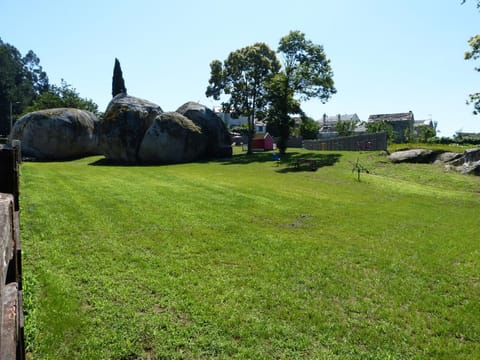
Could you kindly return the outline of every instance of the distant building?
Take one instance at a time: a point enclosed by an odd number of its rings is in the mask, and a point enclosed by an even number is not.
[[[436,122],[432,121],[432,119],[427,119],[425,120],[415,120],[414,123],[414,132],[416,136],[420,135],[421,131],[420,132],[421,127],[425,126],[433,130],[436,137],[436,126],[437,126]]]
[[[219,116],[223,121],[227,127],[233,128],[242,126],[244,124],[248,123],[248,117],[242,116],[236,117],[232,114],[223,112],[221,107],[214,107],[213,110],[217,116]]]
[[[334,137],[338,136],[338,132],[336,130],[336,126],[339,121],[354,121],[358,124],[355,130],[356,133],[360,133],[365,131],[364,127],[361,124],[361,120],[355,112],[354,114],[342,114],[344,115],[339,114],[332,116],[327,116],[327,114],[324,114],[322,119],[317,121],[320,126],[319,134],[319,138],[325,139]]]
[[[415,125],[414,114],[410,111],[406,113],[377,114],[368,116],[368,122],[377,122],[384,121],[392,125],[394,138],[394,142],[399,143],[405,142],[407,139],[407,134],[413,134],[414,130],[414,123]]]
[[[216,107],[212,110],[214,110],[215,114],[220,117],[227,127],[234,129],[243,126],[244,124],[248,124],[248,117],[242,116],[236,117],[232,114],[223,112],[221,107]],[[262,121],[256,120],[254,122],[254,127],[255,133],[266,133],[266,123]]]
[[[467,137],[476,138],[480,138],[480,133],[470,132],[458,131],[455,133],[455,137]]]
[[[267,132],[266,129],[266,123],[262,121],[257,120],[256,119],[254,123],[255,127],[255,133],[265,134]]]

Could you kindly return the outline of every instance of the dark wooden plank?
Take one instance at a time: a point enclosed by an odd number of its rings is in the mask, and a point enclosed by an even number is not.
[[[10,283],[5,286],[2,293],[2,303],[3,311],[0,338],[0,359],[4,360],[17,359],[17,355],[18,323],[18,318],[17,314],[18,308],[18,300],[17,283]]]
[[[7,279],[8,268],[10,261],[13,257],[15,244],[14,243],[14,221],[13,200],[13,196],[9,194],[4,194],[0,193],[0,263],[0,279],[3,285]]]

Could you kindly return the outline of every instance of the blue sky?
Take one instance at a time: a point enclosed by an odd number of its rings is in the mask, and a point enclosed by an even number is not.
[[[480,15],[472,0],[461,6],[461,0],[298,0],[294,1],[248,0],[233,2],[210,0],[181,0],[171,1],[147,0],[126,1],[120,0],[73,1],[57,0],[0,0],[0,38],[18,48],[24,54],[31,49],[37,54],[52,83],[59,84],[62,78],[75,87],[82,97],[92,98],[103,112],[111,97],[111,82],[115,56],[120,60],[128,93],[157,103],[166,111],[173,111],[187,101],[198,101],[208,106],[218,105],[204,95],[209,77],[209,63],[215,59],[224,60],[230,52],[257,42],[265,42],[273,49],[277,49],[278,41],[291,30],[301,30],[311,42],[323,45],[333,69],[337,93],[326,105],[315,99],[304,104],[303,108],[309,116],[319,120],[323,114],[357,113],[363,121],[371,114],[413,111],[416,119],[431,118],[439,124],[440,136],[450,136],[459,130],[480,132],[480,116],[472,116],[472,107],[465,104],[469,93],[480,91],[480,74],[473,69],[480,64],[462,59],[470,36],[480,32]]]

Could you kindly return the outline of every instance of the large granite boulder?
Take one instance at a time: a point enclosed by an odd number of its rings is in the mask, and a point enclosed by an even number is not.
[[[22,155],[40,160],[61,160],[81,157],[94,154],[98,154],[97,143],[97,137],[95,131],[98,121],[96,117],[93,113],[82,110],[70,108],[58,108],[54,109],[42,110],[26,114],[16,121],[10,135],[11,139],[17,139],[21,141]]]
[[[410,150],[405,150],[392,153],[389,157],[392,162],[397,163],[405,162],[416,163],[425,163],[444,164],[446,171],[456,171],[464,174],[480,176],[480,149],[471,149],[465,150],[463,154],[461,153],[437,151],[424,149],[412,149]]]
[[[467,162],[460,166],[457,166],[454,170],[461,172],[462,174],[479,176],[480,174],[480,161],[476,161],[472,162]]]
[[[461,153],[451,152],[444,152],[440,154],[435,158],[434,164],[442,164],[446,163],[462,165],[464,161],[464,157]]]
[[[204,156],[207,145],[207,138],[202,132],[201,128],[184,116],[175,112],[165,112],[156,117],[153,123],[147,131],[139,148],[138,157],[141,162],[146,163],[177,163],[194,161]]]
[[[432,150],[426,149],[408,149],[410,150],[397,151],[391,154],[389,158],[392,162],[397,163],[407,162],[412,163],[429,163],[433,162],[440,152]]]
[[[154,122],[155,118],[163,112],[160,106],[149,101],[131,96],[121,93],[114,97],[108,105],[99,127],[99,145],[103,155],[108,159],[129,163],[135,163],[139,161],[138,154],[141,144],[147,131]]]
[[[472,148],[474,149],[469,149],[465,150],[463,156],[465,160],[465,162],[470,163],[472,163],[480,161],[480,149],[478,148]]]
[[[207,141],[206,152],[206,157],[219,158],[232,157],[232,140],[227,128],[222,120],[211,110],[205,106],[195,102],[188,102],[177,109],[177,112],[183,115],[195,123],[206,137]]]

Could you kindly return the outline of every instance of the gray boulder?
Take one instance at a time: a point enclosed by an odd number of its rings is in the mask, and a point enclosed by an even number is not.
[[[435,164],[448,163],[453,163],[459,161],[463,162],[463,156],[461,153],[449,152],[443,152],[437,156],[434,162]]]
[[[465,160],[465,162],[470,163],[472,163],[480,161],[480,149],[476,148],[472,149],[469,149],[465,150],[463,156]]]
[[[207,144],[206,137],[202,132],[200,127],[184,116],[175,112],[165,112],[156,117],[153,123],[147,131],[139,148],[138,157],[141,162],[148,163],[177,163],[194,161],[199,159],[204,156]]]
[[[463,174],[480,176],[480,149],[469,149],[465,150],[463,154],[459,154],[459,156],[452,160],[446,163],[445,168],[448,170],[453,170],[459,172]]]
[[[99,145],[103,155],[108,159],[129,163],[135,163],[139,161],[138,154],[140,146],[147,131],[153,123],[156,117],[164,112],[160,106],[149,101],[131,96],[121,93],[113,98],[107,107],[104,117],[99,126]]]
[[[94,154],[98,154],[97,143],[97,137],[95,131],[98,121],[96,117],[93,113],[82,110],[70,108],[57,108],[32,112],[25,115],[16,121],[11,133],[10,137],[21,141],[22,152],[23,156],[34,158],[40,160],[61,160],[81,157]]]
[[[206,147],[206,156],[213,158],[223,158],[232,156],[232,140],[227,128],[222,120],[212,110],[201,104],[194,102],[188,102],[177,109],[177,112],[185,116],[198,126],[206,137],[207,144]]]
[[[456,168],[455,170],[467,175],[474,175],[479,176],[480,174],[480,161],[476,161],[472,162],[469,162],[457,167]]]
[[[407,162],[412,163],[429,163],[433,162],[438,154],[438,152],[436,151],[425,149],[408,149],[410,150],[397,151],[391,154],[389,158],[392,162],[397,163]]]

